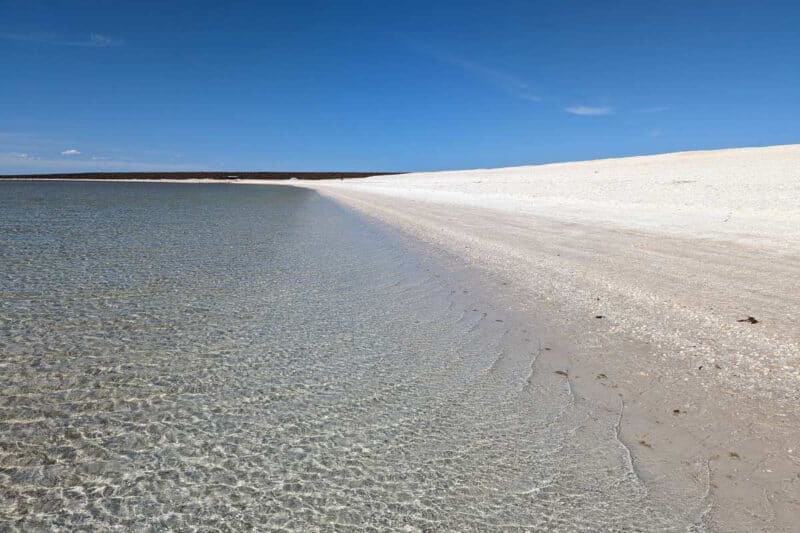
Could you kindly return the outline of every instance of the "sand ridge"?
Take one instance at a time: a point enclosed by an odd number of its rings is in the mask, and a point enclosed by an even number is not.
[[[800,145],[679,153],[520,167],[406,174],[318,184],[322,188],[354,190],[442,204],[478,207],[540,216],[564,221],[601,223],[616,227],[647,230],[683,236],[713,238],[755,243],[780,248],[800,247]]]

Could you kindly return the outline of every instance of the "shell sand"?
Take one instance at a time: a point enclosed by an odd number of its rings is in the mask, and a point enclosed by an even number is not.
[[[707,525],[727,531],[796,530],[800,507],[800,217],[800,145],[684,153],[511,168],[408,174],[339,182],[296,182],[394,225],[483,274],[488,290],[553,335],[544,342],[561,348],[569,360],[540,358],[538,370],[562,372],[575,394],[619,413],[616,435],[630,453],[631,464],[653,493],[696,506]]]

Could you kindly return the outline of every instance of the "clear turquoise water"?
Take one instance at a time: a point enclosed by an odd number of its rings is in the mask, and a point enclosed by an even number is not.
[[[527,330],[473,294],[399,235],[311,192],[287,187],[148,184],[0,182],[0,529],[35,529],[379,531],[556,530],[686,530],[679,517],[653,504],[613,434],[615,413],[595,413],[580,406],[562,380],[533,372],[539,345]]]

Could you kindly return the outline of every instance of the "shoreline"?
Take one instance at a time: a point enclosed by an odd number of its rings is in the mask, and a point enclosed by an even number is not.
[[[567,344],[571,388],[600,410],[619,410],[618,436],[631,453],[631,461],[651,491],[669,501],[696,506],[710,529],[791,531],[800,512],[800,413],[797,408],[800,382],[800,335],[795,324],[800,308],[800,210],[791,208],[794,197],[800,197],[800,181],[793,176],[800,160],[800,145],[741,151],[709,152],[608,161],[598,170],[614,177],[594,187],[577,185],[588,163],[560,164],[558,176],[541,167],[487,171],[410,174],[391,180],[375,177],[348,183],[297,183],[395,227],[426,245],[434,253],[444,253],[482,274],[488,292]],[[646,191],[665,177],[679,182],[686,167],[675,159],[694,159],[689,175],[704,195],[692,205],[691,195]],[[623,199],[633,189],[631,203],[635,208],[593,219],[595,210],[579,211],[591,192],[606,209]],[[561,191],[559,199],[530,206],[531,191],[543,184]],[[761,186],[746,182],[747,175],[766,184],[762,195],[750,194]],[[630,185],[630,174],[644,170],[640,185]],[[725,222],[714,219],[723,209],[732,214]],[[700,226],[675,224],[684,217]],[[614,392],[620,395],[620,405],[611,405]],[[650,200],[660,195],[661,205],[646,204]],[[723,182],[729,182],[729,190],[719,191]],[[499,202],[496,189],[506,190]]]
[[[498,297],[505,280],[486,275],[452,255],[447,257],[389,225],[304,188],[111,186],[6,186],[4,226],[12,237],[1,319],[12,326],[0,343],[8,355],[2,378],[7,445],[2,452],[9,513],[0,519],[28,529],[75,523],[132,529],[169,514],[174,527],[201,526],[217,515],[228,524],[258,524],[302,530],[334,523],[348,530],[372,521],[378,512],[384,529],[442,530],[551,529],[685,531],[703,519],[696,505],[677,505],[649,492],[620,432],[628,423],[613,389],[596,386],[605,403],[585,400],[568,343],[558,330],[547,331]],[[44,261],[52,268],[32,272],[29,266]],[[58,225],[49,222],[51,213],[62,213]],[[86,496],[75,501],[76,486]]]
[[[504,304],[541,330],[548,331],[557,354],[568,354],[570,387],[596,409],[619,412],[618,439],[629,449],[633,466],[651,490],[667,501],[708,508],[711,525],[727,531],[762,529],[771,521],[775,530],[788,530],[800,507],[795,495],[800,484],[800,452],[796,448],[798,433],[796,344],[780,347],[765,358],[759,354],[791,336],[791,323],[779,325],[780,315],[769,315],[766,308],[754,313],[762,318],[758,324],[739,323],[746,310],[732,309],[722,324],[717,316],[669,299],[680,290],[691,296],[696,284],[679,279],[659,284],[652,280],[689,269],[708,245],[646,235],[553,225],[541,222],[534,227],[536,236],[524,230],[529,220],[511,219],[492,213],[450,207],[446,214],[426,204],[324,189],[323,194],[389,224],[425,244],[432,253],[445,254],[477,272],[498,305]],[[670,272],[658,268],[639,272],[636,264],[614,277],[604,272],[633,248],[638,261],[675,253],[690,245],[688,256],[672,255]],[[729,279],[724,262],[708,264],[714,279],[699,298],[723,290]],[[775,280],[777,289],[798,272],[796,261]],[[720,244],[701,259],[710,261],[731,251],[728,244]],[[737,282],[722,295],[727,299],[743,289]],[[783,327],[777,341],[764,328]],[[592,250],[592,243],[606,241],[612,245]],[[603,273],[590,278],[592,268],[600,268]],[[736,254],[753,262],[758,256]],[[619,393],[620,405],[614,405],[614,395]]]

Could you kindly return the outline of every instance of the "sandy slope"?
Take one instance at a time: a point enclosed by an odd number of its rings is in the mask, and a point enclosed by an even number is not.
[[[800,245],[800,145],[683,153],[510,168],[410,174],[369,178],[345,183],[347,189],[455,205],[485,207],[570,221],[601,222],[617,226],[660,231],[695,237],[711,236],[753,241],[768,241],[779,246],[787,244]]]
[[[306,185],[391,224],[473,265],[513,305],[555,334],[547,341],[568,350],[575,390],[590,399],[604,386],[622,394],[622,437],[634,452],[636,465],[655,492],[707,509],[705,516],[713,529],[796,531],[800,505],[800,226],[800,145],[688,153],[504,169],[430,173]],[[749,316],[757,317],[759,323],[739,322]]]

